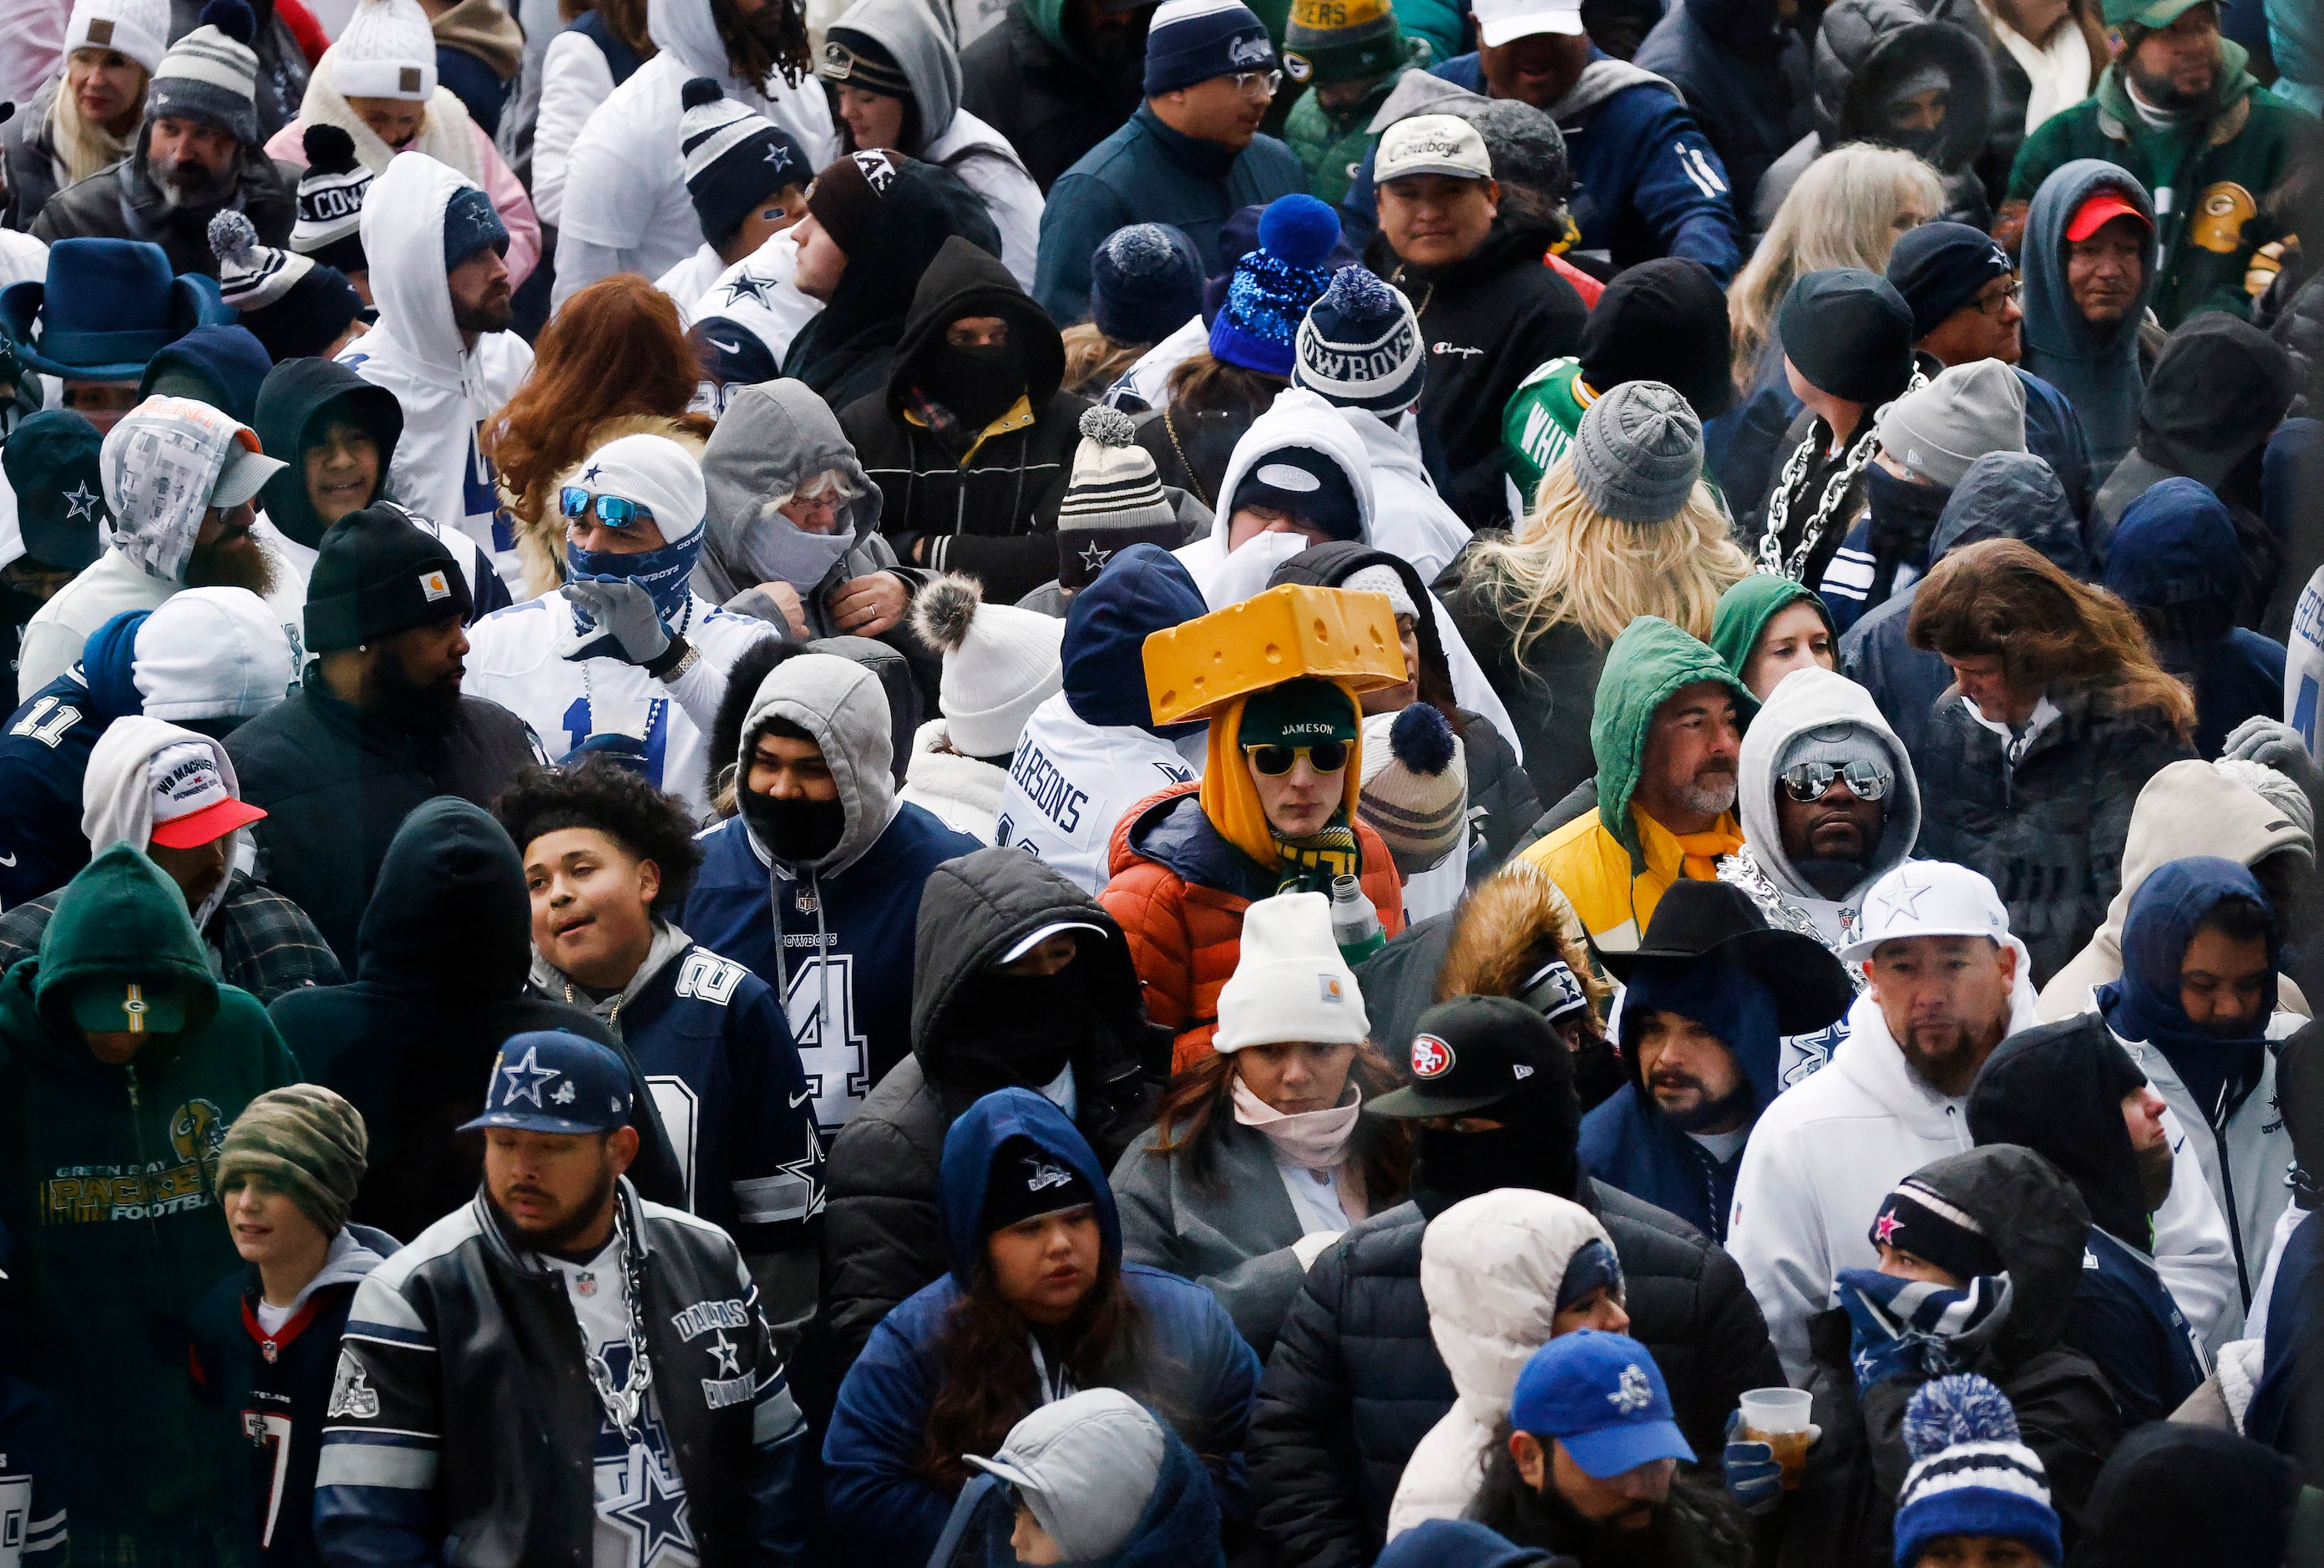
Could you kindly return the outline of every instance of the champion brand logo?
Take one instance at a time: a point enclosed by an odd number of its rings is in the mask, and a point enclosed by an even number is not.
[[[1449,1044],[1438,1037],[1425,1033],[1415,1036],[1411,1049],[1411,1065],[1415,1076],[1425,1081],[1442,1077],[1453,1065],[1454,1054]]]

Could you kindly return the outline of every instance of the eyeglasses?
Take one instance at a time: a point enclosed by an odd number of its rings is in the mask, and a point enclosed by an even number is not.
[[[1804,803],[1821,799],[1837,778],[1856,798],[1871,803],[1882,799],[1889,784],[1872,762],[1858,759],[1837,768],[1826,762],[1803,762],[1784,770],[1780,778],[1794,800]]]
[[[1238,93],[1247,98],[1272,97],[1279,88],[1284,76],[1280,70],[1270,70],[1266,72],[1251,71],[1234,74],[1231,78]]]
[[[560,492],[559,503],[561,514],[567,519],[579,519],[589,515],[594,501],[595,516],[600,522],[615,530],[628,529],[652,519],[651,510],[642,504],[616,496],[596,494],[580,486],[566,486]]]
[[[1264,744],[1246,748],[1250,764],[1256,773],[1271,778],[1288,774],[1300,755],[1306,755],[1314,770],[1322,775],[1341,771],[1348,764],[1350,743],[1337,740],[1296,746]]]
[[[1975,302],[1981,312],[1989,317],[1997,317],[2003,314],[2010,305],[2018,301],[2022,292],[2022,286],[2018,281],[2012,279],[2002,292],[1991,298],[1978,297]]]

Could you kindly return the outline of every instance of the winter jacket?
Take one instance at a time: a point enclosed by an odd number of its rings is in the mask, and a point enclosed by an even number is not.
[[[2089,1217],[2073,1188],[2040,1157],[2013,1145],[1962,1152],[1918,1167],[1914,1175],[1947,1201],[1979,1221],[2002,1257],[2011,1287],[2006,1313],[1992,1338],[1964,1360],[2009,1397],[2025,1443],[2038,1455],[2068,1543],[2074,1541],[2094,1478],[2124,1429],[2111,1390],[2094,1363],[2061,1342],[2082,1268]],[[1785,1505],[1785,1534],[1777,1563],[1800,1568],[1886,1568],[1895,1558],[1891,1538],[1895,1500],[1913,1461],[1902,1432],[1906,1407],[1924,1373],[1888,1378],[1861,1390],[1849,1355],[1849,1318],[1837,1306],[1812,1320],[1812,1419],[1824,1430],[1800,1490]]]
[[[392,840],[412,810],[434,796],[450,794],[481,807],[496,798],[521,769],[542,760],[538,742],[519,718],[495,704],[465,696],[441,728],[423,734],[401,727],[387,715],[352,707],[333,696],[316,668],[297,691],[234,732],[226,748],[240,777],[243,798],[270,814],[250,830],[261,856],[255,875],[303,909],[345,966],[355,958],[357,928]]]
[[[770,719],[784,718],[814,734],[838,785],[845,823],[836,846],[817,861],[795,865],[775,861],[742,815],[699,835],[705,859],[678,916],[679,924],[710,950],[743,964],[780,994],[814,1096],[818,1126],[832,1134],[853,1115],[865,1095],[908,1055],[913,939],[924,886],[936,864],[981,848],[974,837],[945,828],[931,814],[895,800],[890,708],[876,675],[844,659],[826,657],[814,699],[753,697],[743,724],[736,758],[748,758]]]
[[[0,731],[0,833],[6,840],[6,863],[0,865],[0,905],[12,912],[42,894],[60,890],[88,859],[91,848],[80,831],[83,782],[92,748],[115,715],[100,708],[96,688],[104,690],[112,705],[125,707],[134,693],[133,621],[100,643],[97,657],[103,665],[132,678],[125,683],[101,676],[95,690],[83,676],[79,660],[19,706]]]
[[[839,143],[826,94],[813,77],[790,84],[777,71],[762,82],[745,82],[733,76],[710,0],[651,0],[646,14],[647,31],[658,51],[610,93],[586,120],[570,145],[558,217],[560,234],[551,307],[558,308],[576,291],[616,272],[632,271],[656,278],[693,253],[705,240],[685,183],[681,148],[681,91],[685,81],[700,76],[718,78],[724,96],[767,117],[797,141],[812,168],[820,169],[838,153]]]
[[[591,1455],[603,1417],[582,1360],[585,1342],[561,1276],[510,1234],[482,1193],[409,1243],[356,1288],[317,1476],[314,1533],[327,1562],[372,1568],[586,1562],[598,1527]],[[703,1564],[800,1564],[810,1508],[799,1473],[808,1435],[772,1347],[756,1288],[733,1241],[712,1224],[647,1200],[623,1177],[616,1184],[628,1246],[640,1249],[640,1330],[655,1372],[644,1432],[663,1435],[696,1552]]]
[[[1042,192],[1050,192],[1057,179],[1129,118],[1141,103],[1142,50],[1110,69],[1088,59],[1065,36],[1065,0],[1015,0],[1000,22],[960,52],[962,108],[991,128],[1015,149]]]
[[[250,1263],[217,1282],[198,1305],[191,1324],[190,1367],[198,1397],[241,1440],[244,1463],[226,1465],[226,1486],[231,1502],[226,1534],[263,1568],[323,1568],[313,1529],[315,1476],[348,1311],[358,1285],[400,1246],[383,1231],[346,1224],[332,1236],[323,1268],[292,1300],[290,1318],[270,1333],[256,1314],[263,1300],[257,1267]]]
[[[2200,311],[2218,309],[2246,316],[2251,301],[2243,280],[2254,250],[2284,236],[2289,219],[2272,215],[2263,204],[2292,163],[2302,125],[2313,121],[2263,87],[2247,69],[2244,46],[2223,38],[2218,106],[2199,123],[2157,130],[2145,126],[2115,64],[2107,66],[2089,99],[2052,116],[2026,138],[2011,169],[2007,194],[2011,201],[2032,201],[2051,175],[2075,160],[2101,160],[2117,166],[2153,196],[2163,219],[2156,236],[2164,261],[2149,292],[2157,318],[2170,329]]]
[[[1173,1070],[1184,1070],[1207,1055],[1217,1021],[1218,994],[1239,964],[1242,917],[1250,903],[1277,891],[1278,870],[1261,865],[1223,836],[1201,807],[1198,781],[1170,786],[1133,805],[1115,825],[1110,843],[1110,878],[1098,901],[1122,925],[1147,994],[1148,1017],[1174,1032]],[[1360,817],[1352,823],[1359,847],[1362,891],[1373,905],[1384,933],[1391,937],[1403,928],[1401,884],[1384,839]]]
[[[566,176],[572,148],[591,114],[641,66],[643,60],[609,28],[600,14],[592,10],[551,37],[542,60],[530,160],[530,195],[542,225],[552,230],[561,222]]]
[[[452,319],[444,263],[443,214],[455,191],[469,182],[431,158],[403,155],[374,179],[364,207],[363,243],[369,262],[379,322],[337,356],[364,379],[395,392],[405,419],[387,478],[389,495],[441,525],[456,526],[492,554],[502,576],[513,588],[521,580],[510,521],[502,512],[494,484],[495,472],[477,444],[479,424],[503,406],[532,367],[530,346],[512,332],[484,333],[469,348]]]
[[[208,223],[224,207],[235,208],[248,217],[264,246],[286,246],[294,220],[298,170],[272,161],[259,147],[239,146],[235,161],[235,191],[224,204],[174,208],[151,177],[145,163],[151,134],[151,121],[140,128],[130,157],[55,193],[30,222],[29,233],[46,243],[69,238],[113,238],[155,243],[168,254],[172,272],[217,278],[220,266],[208,239]]]
[[[2117,888],[2132,805],[2149,779],[2165,764],[2193,754],[2192,743],[2151,711],[2118,713],[2105,691],[2060,692],[2049,699],[2055,717],[2022,738],[2006,740],[1950,687],[1932,711],[1924,751],[1914,757],[1923,798],[1922,854],[1966,865],[1991,878],[2009,909],[2010,927],[2031,949],[2034,983],[2045,983],[2095,933]]]
[[[1292,150],[1270,135],[1260,134],[1240,150],[1185,135],[1166,125],[1143,103],[1127,120],[1055,180],[1042,219],[1035,297],[1056,322],[1068,326],[1088,318],[1092,255],[1109,235],[1123,226],[1147,221],[1176,225],[1193,240],[1207,274],[1226,270],[1219,247],[1221,226],[1237,210],[1306,189],[1305,175]]]
[[[204,908],[207,918],[199,929],[215,976],[250,993],[263,1005],[303,987],[339,985],[346,978],[338,961],[304,912],[291,900],[254,882],[239,869],[230,871],[218,896]],[[0,970],[34,954],[61,898],[61,889],[0,914]]]
[[[2081,157],[2057,166],[2027,194],[2032,198],[2021,245],[2023,369],[2057,389],[2071,403],[2088,437],[2093,479],[2101,484],[2134,445],[2145,374],[2139,353],[2137,324],[2155,297],[2155,271],[2144,269],[2139,295],[2121,322],[2109,329],[2092,327],[2073,302],[2067,274],[2070,246],[2063,237],[2074,214],[2092,194],[2102,188],[2120,195],[2151,220],[2154,208],[2147,188],[2106,157]],[[2052,125],[2091,107],[2087,105],[2052,120]]]
[[[953,1043],[976,1032],[977,1020],[952,1010],[964,985],[1034,932],[1060,922],[1082,922],[1077,961],[1086,998],[1080,1044],[1073,1055],[1073,1121],[1102,1166],[1111,1166],[1150,1122],[1160,1053],[1149,1045],[1128,946],[1112,918],[1091,899],[1064,897],[1058,881],[1019,855],[993,850],[947,862],[930,872],[920,905],[913,982],[911,1054],[881,1078],[831,1147],[825,1305],[842,1368],[854,1358],[888,1312],[946,1271],[939,1171],[947,1132],[991,1084],[953,1058]]]
[[[309,1075],[344,1095],[366,1118],[369,1166],[350,1213],[354,1220],[408,1239],[466,1201],[482,1176],[482,1148],[456,1130],[478,1113],[500,1045],[513,1033],[563,1028],[622,1049],[587,1011],[527,995],[530,919],[519,853],[504,832],[479,807],[457,799],[436,799],[414,810],[387,848],[355,951],[355,982],[299,990],[279,1000],[269,1013]],[[678,1162],[653,1110],[650,1088],[632,1062],[630,1067],[641,1147],[631,1174],[642,1188],[676,1205],[686,1197]]]
[[[1001,796],[1009,777],[1008,769],[954,751],[944,719],[936,719],[922,724],[916,732],[899,799],[927,811],[954,831],[966,834],[983,844],[992,844]]]
[[[254,998],[213,980],[178,887],[129,844],[113,844],[73,881],[36,958],[14,964],[0,985],[0,1222],[14,1240],[8,1269],[27,1316],[23,1372],[52,1398],[67,1443],[69,1509],[86,1526],[159,1545],[226,1524],[216,1490],[221,1453],[194,1398],[187,1364],[189,1318],[204,1292],[236,1261],[213,1190],[219,1147],[231,1122],[256,1095],[298,1080],[300,1070]],[[152,1038],[125,1066],[103,1065],[86,1046],[68,1006],[79,983],[171,984],[185,1007],[184,1028]]]
[[[294,117],[303,95],[309,69],[309,57],[287,15],[272,5],[259,16],[256,32],[249,46],[259,59],[253,91],[260,136],[269,136]],[[207,0],[170,0],[169,38],[174,42],[200,24]]]
[[[1665,78],[1679,89],[1729,179],[1737,216],[1751,214],[1758,184],[1771,164],[1812,129],[1811,55],[1813,11],[1787,21],[1770,0],[1685,0],[1666,9],[1631,59],[1635,66]]]
[[[843,1384],[823,1452],[828,1528],[873,1562],[923,1562],[942,1531],[953,1502],[915,1472],[929,1406],[945,1381],[944,1349],[948,1314],[965,1291],[984,1247],[980,1216],[992,1164],[1008,1139],[1027,1138],[1040,1156],[1070,1170],[1091,1187],[1102,1237],[1102,1267],[1119,1268],[1118,1286],[1138,1308],[1112,1351],[1099,1386],[1119,1388],[1148,1406],[1205,1461],[1227,1519],[1245,1517],[1242,1449],[1259,1366],[1221,1305],[1200,1286],[1121,1259],[1121,1230],[1102,1167],[1059,1109],[1029,1090],[1010,1088],[968,1106],[945,1137],[940,1169],[945,1274],[884,1316]]]
[[[1398,1478],[1417,1443],[1453,1405],[1457,1391],[1433,1340],[1420,1279],[1425,1216],[1408,1203],[1369,1219],[1317,1259],[1287,1316],[1269,1361],[1252,1420],[1250,1462],[1259,1526],[1281,1564],[1309,1568],[1361,1568],[1378,1554]],[[1623,1267],[1633,1336],[1650,1350],[1666,1377],[1678,1420],[1698,1453],[1714,1453],[1740,1391],[1781,1381],[1761,1319],[1731,1259],[1684,1222],[1604,1184],[1585,1179],[1576,1199],[1605,1227]]]
[[[1464,644],[1506,706],[1517,741],[1522,743],[1525,769],[1537,801],[1554,802],[1596,771],[1589,743],[1591,714],[1608,650],[1575,623],[1562,622],[1551,626],[1518,656],[1513,628],[1483,580],[1458,560],[1441,581],[1443,604]]]
[[[1577,818],[1525,851],[1523,855],[1559,885],[1599,946],[1624,950],[1637,946],[1665,888],[1683,874],[1708,879],[1715,873],[1713,860],[1738,846],[1742,834],[1731,813],[1722,815],[1711,832],[1682,841],[1632,802],[1643,770],[1650,725],[1661,704],[1688,685],[1712,682],[1729,688],[1739,724],[1748,724],[1757,703],[1711,648],[1656,617],[1638,617],[1608,649],[1589,728],[1600,798],[1596,814]]]
[[[1065,353],[1056,330],[994,256],[959,237],[947,240],[918,283],[886,386],[840,409],[841,429],[883,498],[879,529],[900,559],[978,576],[992,603],[1012,603],[1056,575],[1056,517],[1081,438],[1077,423],[1088,402],[1058,390]],[[978,432],[931,429],[917,401],[928,355],[943,352],[948,324],[965,316],[997,316],[1010,323],[1009,344],[1019,353],[1025,378],[1020,399]]]
[[[1434,57],[1428,42],[1408,32],[1406,46],[1409,58],[1379,78],[1361,98],[1342,110],[1326,109],[1313,91],[1301,93],[1285,119],[1282,136],[1305,171],[1307,193],[1335,207],[1346,197],[1359,171],[1378,139],[1369,125],[1404,75]],[[1409,21],[1399,14],[1398,24],[1409,30]]]
[[[1582,1159],[1600,1180],[1678,1217],[1718,1241],[1723,1241],[1743,1152],[1740,1148],[1723,1159],[1674,1127],[1660,1112],[1644,1085],[1638,1060],[1634,1051],[1624,1054],[1630,1079],[1584,1117],[1580,1147]],[[1780,1075],[1784,1042],[1772,1037],[1724,1042],[1753,1095],[1748,1117],[1755,1120],[1786,1085]]]
[[[19,104],[12,119],[0,128],[0,221],[12,230],[25,232],[59,189],[57,148],[50,118],[56,93],[62,88],[62,71],[51,78],[28,102]]]

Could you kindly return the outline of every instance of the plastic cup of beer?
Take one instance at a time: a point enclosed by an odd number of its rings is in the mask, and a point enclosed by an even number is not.
[[[1782,1470],[1782,1488],[1786,1491],[1796,1490],[1802,1482],[1810,1440],[1812,1397],[1808,1391],[1783,1388],[1747,1391],[1740,1397],[1740,1439],[1767,1443]]]

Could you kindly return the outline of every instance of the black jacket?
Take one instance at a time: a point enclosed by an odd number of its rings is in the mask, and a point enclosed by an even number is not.
[[[1274,1545],[1277,1568],[1365,1568],[1379,1552],[1396,1486],[1415,1446],[1455,1402],[1454,1386],[1432,1338],[1419,1275],[1425,1218],[1410,1202],[1366,1221],[1314,1261],[1270,1355],[1250,1425],[1250,1464],[1259,1530]],[[1578,1198],[1605,1226],[1623,1267],[1633,1336],[1649,1348],[1665,1375],[1678,1421],[1699,1454],[1719,1453],[1726,1420],[1744,1391],[1784,1381],[1759,1310],[1729,1255],[1677,1218],[1596,1181],[1584,1180]]]
[[[956,235],[946,240],[915,290],[885,388],[848,403],[840,412],[841,428],[883,497],[880,527],[900,559],[933,568],[962,571],[981,578],[988,602],[1011,604],[1057,575],[1056,516],[1080,438],[1078,421],[1088,401],[1058,390],[1065,362],[1060,333],[993,254]],[[943,348],[947,325],[964,316],[995,315],[1009,322],[1010,342],[1021,352],[1030,422],[978,438],[973,430],[950,442],[913,417],[910,401],[930,352]]]
[[[1563,622],[1552,625],[1518,656],[1514,626],[1482,581],[1468,575],[1469,556],[1464,553],[1438,581],[1443,602],[1454,625],[1508,711],[1525,751],[1524,768],[1538,804],[1557,802],[1576,785],[1595,776],[1598,766],[1590,736],[1595,693],[1607,650],[1579,625]]]
[[[1045,195],[1057,178],[1126,121],[1142,102],[1139,59],[1132,59],[1112,80],[1050,42],[1023,14],[1023,5],[1044,0],[1024,0],[960,54],[961,107],[996,129],[1015,149]],[[1049,0],[1044,8],[1056,14],[1056,0]]]
[[[530,729],[520,717],[489,700],[463,696],[453,720],[440,731],[424,734],[365,715],[333,696],[317,668],[310,668],[302,688],[237,729],[226,742],[245,801],[270,814],[251,829],[259,854],[258,877],[304,909],[346,969],[356,966],[357,930],[387,849],[407,815],[430,797],[449,794],[486,807],[510,785],[520,769],[545,760]]]
[[[207,207],[171,211],[143,170],[144,145],[150,128],[140,131],[136,152],[130,158],[51,196],[28,230],[45,242],[78,237],[128,239],[158,243],[168,255],[173,272],[218,276],[219,264],[208,239],[208,226],[218,208]],[[295,195],[300,171],[297,165],[271,160],[258,148],[243,148],[235,202],[257,232],[262,246],[286,247],[296,217]]]
[[[592,1452],[603,1416],[583,1361],[581,1333],[561,1276],[512,1242],[481,1194],[364,1282],[350,1312],[314,1506],[316,1536],[327,1561],[346,1565],[437,1560],[467,1568],[588,1568],[597,1521]],[[702,1564],[788,1568],[803,1560],[804,1499],[798,1476],[807,1433],[773,1349],[755,1289],[732,1240],[715,1227],[642,1200],[624,1178],[617,1188],[632,1246],[640,1249],[641,1302],[654,1407],[685,1493],[685,1513]],[[402,1463],[365,1462],[386,1446]]]
[[[1426,385],[1418,409],[1425,445],[1441,454],[1451,482],[1445,498],[1471,528],[1496,526],[1508,516],[1501,451],[1502,418],[1507,403],[1524,377],[1546,361],[1577,352],[1586,311],[1577,292],[1543,258],[1559,233],[1547,218],[1517,211],[1517,198],[1505,195],[1503,214],[1479,249],[1463,260],[1439,268],[1423,269],[1398,264],[1383,238],[1375,241],[1373,259],[1413,301],[1428,352]]]

